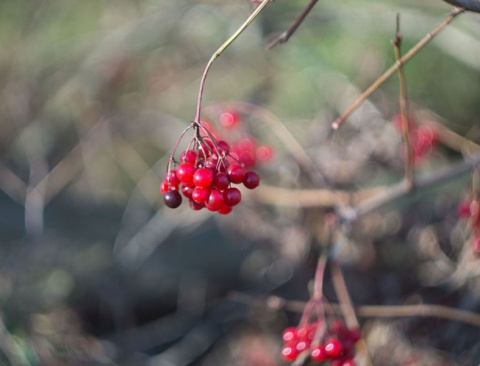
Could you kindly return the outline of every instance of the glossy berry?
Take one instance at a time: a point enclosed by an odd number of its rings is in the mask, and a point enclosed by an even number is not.
[[[356,366],[356,365],[355,361],[351,358],[344,360],[341,365],[342,366]]]
[[[171,208],[176,208],[180,206],[182,202],[182,198],[179,192],[175,190],[168,190],[164,195],[164,201],[167,206]]]
[[[177,189],[181,182],[178,178],[176,174],[176,170],[172,170],[167,173],[166,178],[167,181],[171,187],[175,187],[175,189]]]
[[[290,327],[285,329],[282,335],[282,338],[284,342],[288,342],[295,341],[297,338],[297,328],[295,327]]]
[[[206,202],[206,206],[209,210],[214,211],[216,211],[220,209],[223,205],[224,204],[223,200],[223,196],[221,192],[215,189],[212,189],[209,196],[207,201]]]
[[[225,191],[223,190],[227,189],[230,184],[230,182],[229,178],[227,174],[223,172],[217,172],[214,177],[213,183],[213,187],[220,191]]]
[[[335,338],[330,338],[330,339],[326,341],[324,346],[325,352],[328,358],[333,359],[337,358],[341,355],[343,350],[343,346],[339,339]]]
[[[234,187],[230,188],[229,188],[224,192],[223,196],[225,205],[230,206],[234,206],[238,204],[241,200],[241,194],[240,190]]]
[[[191,197],[194,202],[198,203],[202,203],[206,202],[210,195],[210,188],[200,187],[195,187],[192,192]]]
[[[182,163],[177,167],[176,174],[179,180],[183,183],[188,184],[192,184],[193,182],[193,176],[196,170],[195,166],[193,164],[189,163]]]
[[[182,194],[186,197],[190,199],[192,196],[192,192],[193,194],[194,187],[190,186],[183,185],[181,189]]]
[[[233,164],[229,166],[227,170],[229,178],[232,183],[238,184],[242,182],[245,176],[245,170],[241,165],[235,164]]]
[[[257,187],[258,187],[259,183],[260,183],[260,179],[257,173],[256,173],[252,171],[248,171],[245,175],[243,182],[244,186],[249,189],[253,189]]]
[[[205,168],[201,168],[196,170],[193,176],[193,182],[196,187],[210,187],[213,181],[213,174],[209,169]]]
[[[310,342],[306,341],[300,341],[296,343],[296,348],[299,353],[301,353],[306,350],[310,347]]]
[[[222,152],[228,153],[230,151],[230,147],[228,143],[226,141],[222,140],[218,141],[218,146],[219,150],[224,151]]]
[[[161,184],[160,186],[160,190],[162,194],[165,194],[169,189],[170,191],[170,188],[167,180],[165,179],[164,179]]]
[[[315,347],[314,347],[310,355],[311,359],[316,362],[320,362],[324,361],[328,359],[325,349],[323,345],[319,345]]]
[[[286,345],[282,348],[281,353],[282,356],[286,361],[291,362],[295,361],[299,354],[299,353],[294,345]]]

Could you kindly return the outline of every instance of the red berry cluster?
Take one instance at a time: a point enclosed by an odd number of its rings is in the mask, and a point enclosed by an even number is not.
[[[413,160],[414,164],[418,164],[422,159],[430,154],[433,148],[437,144],[438,140],[438,133],[433,127],[426,125],[417,126],[412,118],[408,120],[410,135],[410,140],[412,148]],[[402,120],[402,116],[397,114],[394,118],[394,124],[398,132],[401,133],[403,131]],[[405,148],[402,153],[404,158],[406,154]]]
[[[458,209],[458,213],[461,218],[468,220],[473,230],[473,239],[472,244],[473,250],[476,254],[480,254],[480,203],[476,200],[466,200],[459,203]]]
[[[283,337],[284,345],[281,352],[284,359],[289,362],[293,362],[302,352],[309,351],[311,360],[318,363],[329,362],[331,366],[355,366],[354,357],[355,353],[354,346],[361,337],[360,329],[348,329],[341,320],[334,320],[327,332],[321,337],[324,341],[314,346],[313,342],[319,326],[321,326],[322,322],[318,322],[296,327],[288,327],[283,333]]]
[[[188,199],[190,207],[194,210],[199,210],[203,208],[223,214],[228,214],[241,200],[242,196],[240,190],[231,184],[241,184],[249,189],[254,189],[259,185],[260,179],[256,172],[245,169],[243,163],[231,155],[229,144],[222,140],[218,140],[204,127],[196,122],[191,125],[195,128],[195,135],[190,142],[189,147],[181,153],[179,164],[175,161],[172,154],[166,175],[160,187],[166,205],[171,208],[178,208],[182,202],[182,195]]]

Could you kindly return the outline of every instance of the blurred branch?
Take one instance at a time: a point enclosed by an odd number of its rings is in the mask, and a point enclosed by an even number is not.
[[[451,23],[456,16],[462,13],[465,10],[461,8],[454,8],[448,17],[446,17],[442,23],[430,32],[394,64],[381,75],[358,99],[354,101],[346,111],[336,120],[332,124],[332,129],[338,129],[347,117],[352,113],[374,92],[395,72],[404,64],[409,60],[425,46],[442,30],[449,24]]]
[[[443,0],[443,1],[460,8],[462,8],[465,10],[480,13],[480,1],[476,0]]]
[[[304,20],[319,0],[311,0],[307,6],[291,26],[267,46],[268,49],[274,48],[276,46],[280,44],[286,43],[289,39],[295,32],[299,26],[303,23]]]
[[[406,148],[405,167],[405,180],[410,187],[413,188],[413,177],[414,173],[413,160],[413,153],[410,135],[410,125],[409,121],[407,100],[406,93],[406,82],[403,65],[401,62],[401,44],[402,36],[400,32],[400,14],[397,14],[396,21],[396,33],[395,38],[391,41],[394,47],[395,59],[399,65],[398,70],[400,89],[400,94],[399,101],[401,118],[402,132],[403,140]]]
[[[339,303],[342,304],[341,309],[344,315],[346,323],[349,328],[356,328],[360,329],[360,325],[358,320],[356,314],[350,295],[347,288],[344,276],[342,270],[340,266],[336,261],[332,261],[331,270],[332,275],[332,279],[334,287]],[[357,347],[360,349],[365,361],[365,364],[371,366],[372,362],[367,346],[363,337],[359,341]]]
[[[428,304],[420,304],[416,305],[399,305],[395,306],[385,305],[367,305],[354,307],[356,313],[359,317],[366,318],[390,318],[413,317],[434,317],[452,320],[461,322],[475,326],[480,327],[480,314],[465,310],[445,306]],[[301,313],[307,303],[300,301],[290,301],[280,297],[272,296],[265,298],[256,297],[246,294],[238,292],[232,292],[229,296],[229,300],[252,305],[263,305],[273,310],[286,310]],[[342,305],[331,303],[329,307],[326,307],[326,311],[339,315],[342,311]]]
[[[206,66],[203,74],[201,79],[198,96],[197,103],[196,115],[194,119],[195,122],[200,123],[201,113],[201,107],[203,92],[204,87],[207,75],[213,63],[236,39],[255,19],[257,17],[270,1],[271,0],[263,0],[262,2],[247,19],[227,41],[212,55]]]

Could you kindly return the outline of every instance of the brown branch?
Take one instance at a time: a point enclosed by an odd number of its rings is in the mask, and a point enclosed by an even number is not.
[[[465,10],[480,13],[480,1],[476,0],[443,0],[443,1],[448,3],[457,7],[463,8]]]
[[[409,121],[407,100],[406,93],[406,80],[403,65],[401,62],[401,44],[402,36],[400,32],[400,14],[397,14],[396,23],[396,33],[395,38],[391,41],[394,47],[395,59],[399,65],[398,70],[400,89],[400,95],[399,100],[403,141],[406,147],[405,166],[405,180],[411,189],[413,189],[413,176],[414,172],[413,165],[413,152],[410,135],[410,125]]]
[[[394,73],[404,64],[409,60],[425,46],[442,30],[453,21],[453,19],[464,11],[462,8],[455,8],[448,17],[446,17],[442,23],[429,33],[406,53],[405,55],[388,69],[366,90],[362,93],[339,118],[332,123],[332,129],[338,129],[345,119],[354,111],[375,91]]]
[[[480,314],[465,310],[445,306],[430,304],[420,304],[416,305],[398,305],[394,306],[374,305],[355,306],[355,311],[358,316],[362,318],[391,318],[414,317],[433,317],[462,322],[473,326],[480,327]],[[232,292],[229,296],[230,300],[246,304],[255,305],[264,305],[273,310],[279,310],[281,309],[299,313],[303,312],[306,303],[301,301],[291,301],[275,296],[271,296],[267,298],[260,298],[237,292]],[[325,308],[325,312],[330,312],[334,314],[340,314],[342,311],[342,305],[330,303],[330,306]]]
[[[319,0],[311,0],[307,6],[291,26],[267,46],[268,49],[274,48],[276,46],[287,42],[301,24]]]

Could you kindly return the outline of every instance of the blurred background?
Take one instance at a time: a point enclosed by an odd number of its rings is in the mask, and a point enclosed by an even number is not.
[[[175,210],[165,209],[159,189],[169,156],[182,130],[194,119],[199,82],[207,60],[253,11],[249,0],[88,0],[2,0],[0,6],[0,365],[142,365],[154,366],[221,365],[283,366],[279,353],[282,329],[299,321],[299,313],[268,305],[268,295],[306,302],[317,256],[325,242],[325,220],[338,203],[332,197],[306,208],[292,198],[294,188],[339,189],[353,192],[396,183],[403,178],[402,141],[393,121],[398,111],[398,80],[395,74],[334,134],[329,124],[395,60],[390,40],[395,36],[395,14],[401,13],[402,50],[406,51],[442,21],[452,8],[442,1],[321,1],[288,43],[267,51],[266,46],[295,20],[307,1],[274,1],[214,64],[206,83],[203,117],[215,124],[225,109],[239,112],[242,130],[273,149],[273,159],[256,167],[263,180],[257,193],[246,194],[240,206],[229,216],[192,211],[185,205]],[[362,218],[345,236],[334,258],[342,263],[354,304],[400,305],[422,303],[442,304],[475,312],[480,310],[479,266],[471,250],[471,232],[458,218],[456,207],[472,187],[468,173],[441,186],[422,191]],[[480,16],[464,13],[404,67],[413,121],[432,133],[416,167],[420,174],[446,167],[475,152],[480,141]],[[479,365],[480,341],[478,326],[433,318],[410,317],[397,319],[360,319],[375,365]],[[329,301],[337,301],[327,273],[324,290]],[[304,150],[299,152],[291,142],[292,135]],[[306,170],[302,153],[311,164]]]

